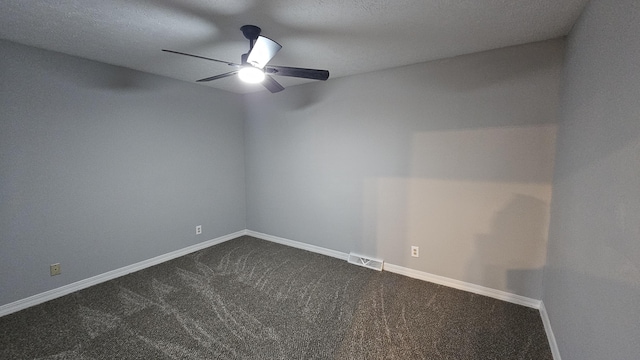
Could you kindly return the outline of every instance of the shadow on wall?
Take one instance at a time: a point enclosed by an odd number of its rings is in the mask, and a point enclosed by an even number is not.
[[[439,88],[457,92],[468,92],[490,87],[496,84],[508,83],[514,79],[533,77],[557,66],[557,59],[544,53],[549,46],[549,42],[539,42],[521,46],[512,46],[496,51],[492,50],[432,62],[433,71],[428,73],[428,82]],[[562,47],[563,41],[558,41],[555,46]]]
[[[471,260],[468,265],[468,273],[473,283],[481,283],[491,288],[502,289],[519,294],[529,294],[531,289],[541,289],[542,269],[545,263],[547,238],[546,232],[548,228],[549,214],[549,204],[535,197],[521,194],[513,194],[512,198],[505,207],[494,214],[489,233],[477,235]]]
[[[410,162],[411,175],[406,177],[368,177],[363,182],[362,225],[362,240],[353,248],[365,255],[383,258],[388,263],[534,298],[540,298],[542,269],[545,262],[555,133],[556,125],[534,125],[536,126],[429,132],[414,135],[413,150]],[[420,258],[410,257],[410,246],[420,246]],[[511,271],[521,272],[516,279]]]
[[[121,91],[125,90],[130,91],[147,91],[159,88],[166,85],[166,80],[157,79],[155,75],[146,74],[138,71],[116,66],[105,66],[105,64],[100,63],[53,52],[43,52],[37,59],[32,71],[37,72],[43,72],[43,78],[50,78],[53,74],[63,82],[69,82],[80,88],[91,89],[99,89]],[[52,57],[59,57],[59,59],[52,59]]]
[[[86,71],[79,73],[72,63],[64,66],[56,66],[52,63],[46,67],[56,67],[46,71],[50,74],[56,74],[65,81],[70,81],[82,88],[111,90],[118,91],[149,91],[160,87],[158,81],[153,79],[152,75],[148,75],[137,71],[115,66],[107,67],[102,66],[96,67],[95,71]],[[75,59],[70,60],[75,61]]]
[[[363,229],[364,236],[375,241],[358,243],[359,249],[365,255],[383,257],[386,262],[438,275],[539,299],[541,286],[541,271],[546,255],[550,184],[525,184],[513,182],[497,182],[417,178],[373,178],[365,181]],[[514,270],[528,270],[519,280],[507,275]],[[411,257],[409,248],[413,245],[420,247],[420,258]]]

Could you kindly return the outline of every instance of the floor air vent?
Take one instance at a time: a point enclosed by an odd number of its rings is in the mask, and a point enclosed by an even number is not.
[[[382,271],[384,261],[379,259],[375,259],[352,253],[350,253],[348,258],[348,262],[357,265],[373,269],[378,271]]]

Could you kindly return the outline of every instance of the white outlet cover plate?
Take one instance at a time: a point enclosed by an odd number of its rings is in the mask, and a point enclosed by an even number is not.
[[[419,257],[419,247],[417,246],[411,246],[411,253],[412,257]]]
[[[60,264],[58,263],[54,264],[51,264],[50,267],[50,274],[51,276],[60,275],[61,273]]]

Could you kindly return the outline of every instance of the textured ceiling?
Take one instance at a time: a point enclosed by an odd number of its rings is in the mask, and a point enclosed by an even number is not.
[[[238,28],[245,24],[260,25],[263,34],[279,42],[284,47],[269,64],[300,67],[327,69],[333,78],[558,37],[567,34],[588,0],[281,0],[67,0],[45,1],[1,0],[0,5],[0,38],[98,61],[187,81],[191,81],[229,71],[228,65],[162,52],[164,48],[240,63],[240,55],[248,50],[248,43]],[[205,85],[239,93],[262,90],[262,86],[243,84],[235,77],[212,81]],[[311,81],[276,77],[285,87]]]

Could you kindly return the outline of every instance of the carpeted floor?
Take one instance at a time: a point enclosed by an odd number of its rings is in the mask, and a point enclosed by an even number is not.
[[[538,311],[532,309],[386,272],[378,272],[349,264],[345,261],[245,236],[0,318],[0,359],[522,359],[551,360],[552,356]]]

